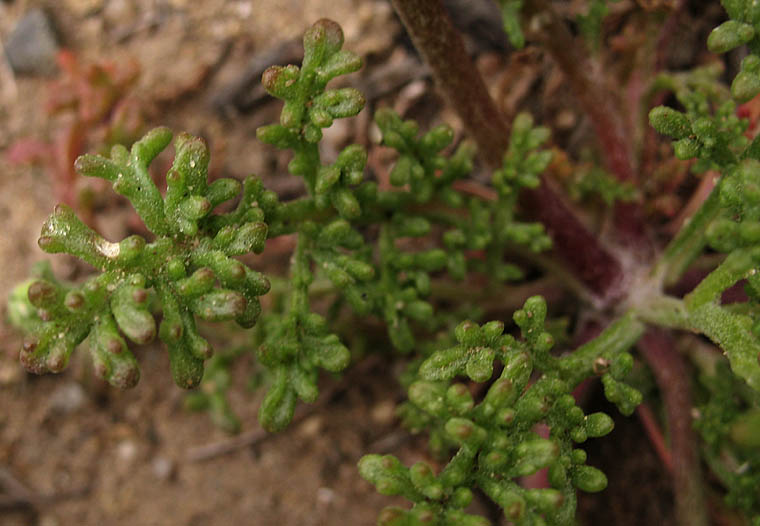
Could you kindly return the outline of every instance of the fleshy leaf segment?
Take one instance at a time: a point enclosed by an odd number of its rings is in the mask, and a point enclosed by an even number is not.
[[[714,29],[708,37],[707,46],[709,50],[715,53],[725,53],[735,48],[746,44],[750,52],[742,61],[740,71],[733,80],[731,87],[731,92],[734,98],[741,103],[748,101],[760,93],[760,36],[757,31],[760,26],[760,7],[751,0],[725,0],[721,2],[730,19]]]
[[[601,375],[607,396],[628,415],[641,401],[641,393],[622,382],[634,362],[627,350],[643,332],[643,325],[630,314],[615,322],[598,337],[567,356],[557,357],[549,353],[555,341],[545,328],[546,304],[538,295],[527,300],[523,308],[513,314],[523,339],[504,334],[504,324],[495,320],[481,326],[466,321],[455,328],[456,345],[437,351],[422,362],[409,389],[409,401],[400,409],[403,422],[414,431],[430,430],[430,446],[438,456],[446,456],[452,448],[457,451],[438,475],[425,461],[407,468],[391,455],[366,455],[359,463],[360,473],[384,494],[403,496],[414,503],[410,510],[394,507],[384,509],[378,523],[384,525],[465,524],[490,525],[487,519],[464,512],[477,487],[502,509],[507,520],[514,524],[572,524],[576,506],[576,489],[594,493],[606,488],[607,479],[601,471],[586,464],[587,454],[573,445],[608,434],[613,428],[613,420],[603,412],[585,415],[571,394],[573,388],[587,376]],[[550,487],[530,489],[521,486],[518,479],[546,468]],[[474,396],[473,385],[461,381],[465,378],[485,385],[485,395]],[[535,431],[540,422],[549,429],[544,437]],[[494,380],[495,364],[502,366]]]
[[[655,82],[657,89],[672,89],[687,111],[683,112],[660,105],[649,112],[650,122],[657,131],[674,139],[674,154],[682,159],[697,158],[700,169],[713,169],[722,173],[712,192],[688,223],[666,249],[663,260],[668,262],[672,275],[679,276],[707,245],[727,255],[724,261],[684,297],[684,326],[707,336],[724,350],[733,371],[755,389],[760,390],[760,325],[757,304],[760,288],[757,274],[760,267],[760,139],[749,140],[744,134],[747,128],[747,121],[736,116],[736,106],[730,95],[719,88],[716,78],[721,69],[707,67],[685,75],[662,75]],[[750,300],[745,309],[735,309],[721,303],[722,293],[742,280],[746,280]],[[724,3],[732,18],[737,12],[738,7]]]
[[[326,84],[336,76],[354,71],[362,65],[358,57],[341,49],[343,34],[337,24],[321,19],[304,36],[305,57],[301,66],[271,67],[261,79],[269,93],[285,101],[279,123],[259,128],[257,135],[263,142],[294,151],[288,167],[290,173],[305,178],[308,197],[279,205],[275,196],[261,204],[271,235],[298,232],[298,256],[308,262],[308,273],[326,277],[355,312],[361,315],[374,314],[385,320],[391,341],[397,349],[408,352],[415,346],[413,324],[430,325],[434,309],[427,299],[431,291],[431,273],[447,270],[458,277],[467,269],[464,250],[472,246],[490,249],[488,272],[495,266],[504,280],[521,276],[520,268],[502,262],[506,242],[527,244],[536,251],[548,246],[548,239],[539,226],[514,222],[514,203],[508,207],[493,204],[484,209],[475,198],[469,204],[470,214],[463,217],[459,210],[467,204],[463,193],[452,188],[453,183],[471,173],[474,148],[465,141],[448,157],[441,152],[453,142],[453,131],[442,125],[420,136],[415,122],[402,120],[390,110],[379,109],[375,117],[384,143],[400,153],[388,179],[399,191],[380,191],[376,183],[363,180],[367,152],[357,144],[344,148],[333,163],[323,165],[318,146],[322,129],[331,125],[334,119],[354,115],[363,108],[364,98],[352,88],[328,89]],[[459,227],[446,243],[449,253],[435,246],[409,251],[409,240],[430,236],[436,224]],[[366,225],[379,225],[377,249],[365,241]],[[532,129],[532,120],[527,130],[517,125],[518,132],[532,134],[522,151],[547,134]],[[544,169],[545,153],[530,156],[529,168]],[[480,231],[483,222],[496,234]],[[292,269],[292,276],[301,275],[304,271]]]
[[[168,348],[173,380],[184,389],[196,386],[202,378],[204,361],[212,355],[211,345],[198,333],[196,318],[211,321],[234,320],[243,327],[252,327],[261,311],[258,297],[270,289],[266,277],[233,258],[250,251],[261,252],[268,233],[261,209],[254,207],[236,211],[222,222],[212,211],[218,204],[236,197],[242,184],[229,178],[207,183],[208,151],[202,140],[183,133],[174,139],[175,158],[167,176],[167,191],[163,197],[148,173],[149,164],[169,145],[173,134],[166,128],[156,128],[133,145],[131,151],[116,145],[109,158],[87,154],[77,159],[76,168],[81,175],[99,177],[112,183],[115,191],[128,198],[155,238],[151,243],[136,234],[116,243],[109,242],[81,221],[68,206],[58,205],[43,227],[38,245],[48,253],[69,253],[92,265],[101,272],[78,286],[63,285],[48,275],[29,284],[27,296],[41,320],[36,336],[25,341],[20,361],[32,372],[62,371],[75,347],[88,337],[97,375],[122,388],[134,386],[139,378],[138,366],[123,337],[139,344],[149,343],[157,334]],[[160,306],[163,316],[157,325],[152,305]]]

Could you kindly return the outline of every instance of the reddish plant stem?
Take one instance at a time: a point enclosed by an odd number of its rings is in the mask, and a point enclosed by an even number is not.
[[[666,225],[665,230],[674,235],[675,235],[682,229],[687,220],[691,218],[707,199],[717,183],[720,173],[712,171],[708,171],[703,177],[700,183],[686,204],[679,212],[676,218]]]
[[[674,36],[678,34],[677,29],[681,16],[681,12],[685,4],[685,0],[677,0],[670,5],[670,12],[665,20],[662,24],[657,40],[654,66],[656,71],[660,71],[666,68],[666,51],[671,43]]]
[[[624,122],[608,91],[604,89],[604,81],[599,74],[593,75],[599,68],[589,59],[587,51],[577,43],[563,19],[555,12],[547,0],[534,0],[525,4],[525,13],[529,20],[528,26],[534,28],[533,34],[549,52],[562,71],[576,98],[592,123],[603,151],[608,168],[619,181],[635,182],[636,176],[633,165],[633,154],[630,147],[630,141],[625,131]]]
[[[702,481],[700,460],[691,420],[692,409],[690,375],[684,360],[675,348],[674,342],[667,332],[657,329],[649,329],[639,341],[638,347],[653,373],[665,406],[671,445],[671,454],[673,469],[676,515],[678,524],[685,526],[707,526],[708,518]]]
[[[645,403],[643,403],[636,408],[637,415],[657,455],[668,471],[672,474],[673,470],[673,465],[671,453],[666,444],[665,439],[654,414],[650,406]]]
[[[557,192],[552,189],[548,179],[543,179],[540,187],[535,190],[523,191],[520,202],[544,225],[554,244],[554,249],[561,257],[571,272],[576,277],[603,302],[613,300],[623,292],[621,285],[623,274],[621,263],[615,258],[585,226],[571,210]]]
[[[597,64],[590,60],[584,46],[576,41],[563,19],[557,14],[546,0],[533,0],[525,5],[526,15],[530,21],[527,25],[538,29],[532,33],[547,50],[562,71],[575,97],[593,125],[608,170],[621,182],[635,183],[637,179],[631,138],[626,131],[625,123],[601,75]],[[645,260],[653,254],[652,242],[646,231],[643,211],[637,203],[617,202],[614,209],[614,224],[619,244],[635,248],[634,253]]]
[[[437,86],[447,102],[461,116],[468,132],[477,143],[479,153],[490,167],[499,167],[509,144],[509,129],[503,117],[490,96],[481,76],[466,51],[460,33],[454,26],[441,0],[392,0],[392,4],[399,15],[417,50],[430,67]]]
[[[438,88],[449,105],[457,111],[467,130],[477,143],[480,154],[491,168],[499,167],[509,144],[509,127],[488,92],[482,78],[466,51],[460,33],[454,26],[440,0],[392,0],[392,4],[399,15],[416,48],[430,67]],[[586,227],[569,207],[544,181],[538,189],[524,191],[520,200],[535,218],[543,223],[553,240],[555,250],[573,274],[600,300],[605,301],[618,296],[623,274],[621,264]]]

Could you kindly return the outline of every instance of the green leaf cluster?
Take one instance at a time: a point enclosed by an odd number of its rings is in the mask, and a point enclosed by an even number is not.
[[[281,430],[291,421],[297,400],[315,402],[320,368],[335,374],[350,364],[350,352],[311,305],[314,280],[329,284],[335,312],[347,305],[358,316],[374,316],[384,321],[392,346],[405,353],[415,348],[418,332],[429,331],[439,324],[431,298],[433,278],[445,272],[461,280],[472,267],[501,280],[522,277],[521,268],[504,261],[507,244],[522,244],[537,252],[550,245],[541,225],[516,221],[516,189],[535,184],[551,156],[538,148],[548,137],[548,130],[534,127],[529,115],[518,116],[504,168],[493,180],[500,189],[500,199],[486,204],[454,186],[472,171],[474,148],[466,141],[447,154],[455,135],[446,125],[421,134],[415,121],[403,121],[389,109],[376,112],[383,143],[399,152],[390,176],[394,190],[379,190],[377,183],[365,179],[366,150],[357,144],[345,147],[332,162],[323,163],[319,148],[322,131],[337,119],[355,115],[363,108],[364,97],[353,88],[328,88],[330,80],[361,68],[361,58],[342,48],[344,34],[335,22],[320,19],[305,34],[302,66],[272,66],[261,79],[267,91],[284,102],[278,123],[259,128],[257,135],[261,141],[292,152],[289,172],[304,179],[307,195],[284,203],[257,178],[208,180],[209,151],[201,139],[182,133],[174,139],[175,156],[163,195],[153,181],[148,166],[172,141],[172,133],[164,127],[153,130],[130,148],[114,147],[109,158],[85,154],[75,163],[78,173],[111,181],[116,192],[128,198],[153,237],[132,236],[113,244],[82,223],[70,209],[60,205],[44,226],[38,244],[48,253],[66,252],[91,264],[100,272],[80,285],[60,283],[45,269],[39,278],[22,284],[13,296],[10,311],[16,324],[32,331],[20,360],[33,372],[62,371],[75,347],[87,338],[98,375],[121,387],[132,387],[139,378],[138,366],[124,338],[143,345],[157,336],[167,345],[174,382],[183,387],[196,387],[204,377],[203,389],[186,401],[190,407],[208,410],[223,428],[234,432],[239,425],[226,399],[231,367],[241,353],[214,356],[204,376],[204,362],[212,357],[212,347],[199,332],[198,319],[213,322],[232,320],[244,328],[254,327],[261,310],[258,297],[270,290],[269,280],[236,258],[263,251],[267,239],[293,234],[296,245],[278,316],[267,316],[257,333],[257,360],[270,371],[271,384],[258,414],[264,428]],[[217,214],[216,206],[240,196],[236,208]],[[471,257],[467,251],[486,251],[486,259]]]
[[[750,0],[722,0],[722,4],[730,19],[714,29],[708,37],[707,46],[709,50],[715,53],[725,53],[735,48],[746,44],[750,53],[742,60],[740,71],[734,79],[731,85],[731,93],[738,102],[746,102],[760,93],[760,40],[758,33],[760,26],[760,9]]]
[[[569,188],[568,187],[570,197],[577,201],[582,201],[596,195],[607,207],[611,207],[617,202],[632,202],[636,200],[638,196],[638,191],[633,185],[627,182],[621,182],[614,178],[602,168],[598,166],[592,166],[585,169],[581,168],[576,170],[576,175]]]
[[[712,471],[727,489],[725,500],[730,507],[740,509],[752,521],[760,521],[760,500],[757,495],[760,484],[760,441],[760,394],[734,375],[717,354],[698,350],[693,353],[693,360],[699,371],[699,398],[696,410],[695,428],[704,442],[703,454]]]
[[[593,51],[597,51],[600,46],[602,34],[602,22],[609,12],[608,3],[618,0],[589,0],[585,13],[579,13],[576,17],[576,22],[581,33]],[[522,10],[524,6],[524,0],[498,0],[501,10],[503,27],[510,43],[515,49],[522,49],[525,45],[525,37],[523,29]]]
[[[552,152],[540,148],[549,139],[549,129],[534,125],[533,117],[526,113],[521,113],[514,120],[508,149],[504,156],[502,167],[492,173],[491,182],[498,192],[495,200],[486,201],[473,197],[462,199],[461,194],[451,191],[441,196],[453,207],[466,207],[469,213],[466,218],[451,217],[448,222],[452,227],[443,234],[443,241],[449,255],[448,270],[451,276],[460,280],[470,273],[477,272],[493,277],[500,282],[521,280],[525,276],[519,267],[504,260],[504,253],[517,246],[526,248],[531,252],[538,253],[551,248],[551,241],[541,223],[518,221],[517,216],[519,191],[523,188],[534,188],[540,183],[540,177],[552,160]],[[467,253],[483,251],[483,258],[468,258]]]
[[[670,268],[670,277],[678,277],[707,246],[726,255],[721,263],[684,297],[676,325],[706,335],[724,351],[729,364],[712,354],[696,351],[692,354],[700,371],[700,399],[695,425],[705,443],[703,454],[712,471],[727,489],[726,501],[729,505],[740,509],[755,522],[759,522],[757,485],[760,478],[757,443],[751,438],[757,431],[757,413],[760,407],[760,282],[757,277],[760,266],[760,140],[747,133],[747,122],[736,115],[736,103],[745,102],[760,93],[758,27],[760,12],[751,1],[722,1],[730,19],[711,33],[707,45],[712,52],[723,53],[746,43],[749,51],[728,93],[718,80],[722,69],[711,66],[687,73],[660,76],[655,83],[655,89],[665,88],[674,91],[685,112],[661,106],[650,111],[650,121],[656,130],[675,139],[674,148],[677,157],[684,159],[696,158],[695,169],[712,169],[721,173],[712,192],[666,250],[663,260]],[[723,293],[742,281],[748,300],[726,305]]]
[[[604,413],[584,414],[571,393],[578,382],[596,373],[603,377],[608,397],[630,413],[641,400],[641,394],[621,381],[631,368],[633,358],[626,351],[641,333],[641,327],[630,319],[611,327],[596,339],[565,357],[552,355],[553,337],[545,328],[546,304],[542,297],[536,296],[527,300],[523,308],[514,313],[513,320],[521,331],[522,340],[504,333],[504,324],[495,320],[482,325],[468,321],[461,323],[454,332],[457,345],[436,351],[421,363],[409,388],[409,402],[402,406],[401,415],[405,424],[413,430],[430,430],[430,446],[438,456],[444,456],[452,449],[457,451],[437,476],[428,464],[420,461],[407,469],[394,456],[367,455],[359,462],[360,473],[384,494],[401,495],[414,503],[410,511],[395,507],[384,510],[378,523],[383,525],[462,524],[490,524],[482,517],[465,514],[463,510],[470,502],[473,488],[479,488],[502,509],[507,520],[515,524],[563,524],[572,522],[576,505],[576,489],[591,492],[601,491],[607,484],[605,474],[586,463],[587,454],[573,445],[610,433],[614,427],[612,419]],[[549,488],[525,489],[518,479],[548,468]],[[536,433],[536,424],[545,424],[549,436]],[[483,384],[482,390],[466,380]]]
[[[115,244],[106,240],[78,219],[70,207],[59,205],[43,227],[39,246],[48,253],[64,252],[80,258],[102,272],[77,286],[60,283],[48,275],[27,285],[27,297],[40,320],[34,336],[26,340],[20,358],[27,368],[35,372],[62,371],[75,347],[88,337],[97,375],[120,387],[132,387],[138,380],[140,370],[122,335],[139,345],[149,342],[157,335],[168,347],[173,379],[180,387],[195,387],[203,375],[203,362],[213,354],[210,344],[198,333],[196,318],[212,321],[234,320],[243,327],[253,326],[260,312],[259,296],[269,291],[267,278],[234,258],[250,251],[261,251],[268,232],[261,210],[253,207],[235,215],[234,226],[212,212],[217,205],[238,195],[242,184],[229,178],[207,183],[208,150],[201,140],[182,133],[174,140],[175,159],[167,175],[167,191],[163,197],[147,171],[152,160],[167,147],[173,136],[166,128],[157,128],[134,144],[130,152],[122,147],[114,147],[109,158],[89,154],[78,158],[76,168],[81,175],[103,178],[113,183],[114,189],[129,199],[155,238],[151,242],[135,234]],[[160,304],[163,319],[157,324],[150,305]]]
[[[677,158],[685,160],[695,158],[699,159],[694,169],[699,172],[711,169],[719,169],[724,166],[734,164],[749,152],[745,150],[749,141],[744,135],[747,125],[747,121],[736,116],[736,103],[718,80],[723,68],[718,66],[708,66],[685,73],[665,73],[658,76],[651,87],[652,91],[666,90],[674,92],[678,101],[684,108],[684,112],[663,106],[656,107],[649,112],[649,122],[660,133],[676,140],[673,146]]]
[[[754,301],[743,312],[720,304],[723,293],[742,279],[747,279],[753,284],[760,260],[760,227],[758,211],[760,182],[760,142],[757,138],[751,141],[744,135],[748,122],[736,116],[735,93],[728,94],[717,81],[721,68],[708,67],[685,74],[662,75],[656,79],[654,89],[671,89],[687,111],[683,112],[661,105],[651,110],[648,118],[656,130],[675,139],[674,148],[677,157],[684,159],[697,158],[696,169],[713,169],[722,173],[713,191],[699,210],[666,250],[665,260],[673,258],[675,270],[679,273],[708,245],[717,250],[728,254],[724,261],[708,275],[684,298],[685,324],[691,329],[705,334],[725,351],[734,373],[743,378],[755,389],[760,389],[760,327],[757,323],[758,312]],[[724,2],[731,18],[754,19],[746,2]],[[722,44],[727,31],[736,25],[728,22],[713,31],[709,45],[718,50],[731,49]]]

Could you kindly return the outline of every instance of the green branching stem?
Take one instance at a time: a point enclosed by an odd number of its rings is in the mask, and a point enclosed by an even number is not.
[[[572,385],[577,385],[584,379],[595,374],[599,369],[599,359],[609,361],[634,346],[645,330],[645,325],[638,318],[634,311],[629,311],[611,324],[600,334],[595,338],[559,360],[559,368],[563,373],[563,377]]]
[[[668,245],[653,271],[653,276],[659,276],[665,286],[674,285],[689,266],[703,251],[707,243],[706,235],[708,227],[719,214],[721,209],[720,202],[720,185],[717,183],[707,198],[693,215],[686,222],[676,236]]]
[[[760,248],[742,249],[736,250],[729,254],[719,267],[712,272],[690,293],[685,298],[687,308],[692,312],[706,305],[717,301],[720,294],[741,279],[745,278],[755,269],[760,258]]]
[[[651,325],[664,328],[668,328],[687,331],[695,330],[689,318],[689,313],[683,300],[675,297],[662,294],[657,294],[653,297],[648,299],[647,302],[636,310],[638,317],[642,320]]]
[[[754,321],[749,315],[731,311],[728,307],[718,304],[721,293],[741,279],[754,275],[760,258],[760,248],[736,250],[727,256],[724,262],[701,282],[692,292],[685,297],[685,304],[690,313],[690,319],[695,327],[723,349],[730,361],[732,370],[739,376],[744,378],[751,387],[760,390],[760,368],[757,361],[760,356],[760,345],[752,329]]]

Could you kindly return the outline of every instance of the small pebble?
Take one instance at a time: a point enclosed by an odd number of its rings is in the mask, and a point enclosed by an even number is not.
[[[4,46],[8,61],[13,71],[18,74],[41,75],[46,75],[54,73],[56,69],[56,54],[58,50],[58,42],[51,22],[46,13],[41,9],[32,9],[21,18],[16,24]]]
[[[118,459],[125,463],[130,463],[136,458],[137,454],[137,447],[136,443],[132,440],[127,439],[120,442],[117,446],[116,450]]]
[[[332,503],[335,499],[335,491],[330,488],[326,487],[320,487],[317,491],[317,502],[322,505],[328,505]]]
[[[168,480],[173,475],[175,468],[175,464],[170,458],[163,456],[156,456],[152,461],[151,467],[155,477],[160,480]]]
[[[322,426],[322,419],[318,416],[315,415],[304,420],[304,421],[299,427],[299,432],[302,436],[307,437],[312,437],[316,436],[319,432]]]
[[[380,402],[373,407],[371,411],[371,417],[374,422],[381,425],[387,425],[391,423],[395,417],[396,406],[391,400],[386,400]]]
[[[67,414],[75,412],[85,404],[87,397],[85,391],[79,383],[73,382],[69,382],[58,387],[51,395],[49,405],[49,410],[56,413]]]

